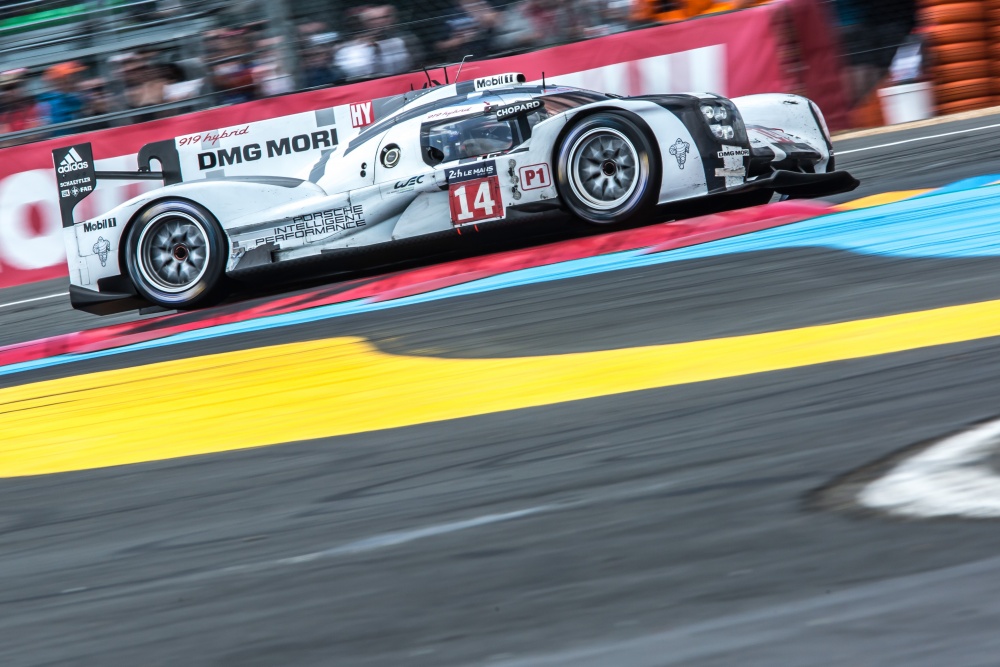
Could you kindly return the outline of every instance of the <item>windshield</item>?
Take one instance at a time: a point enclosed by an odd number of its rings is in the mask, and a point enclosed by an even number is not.
[[[441,122],[424,126],[423,137],[425,160],[433,164],[480,156],[513,148],[515,136],[511,122],[507,120],[499,121],[489,115],[479,115],[462,119]]]

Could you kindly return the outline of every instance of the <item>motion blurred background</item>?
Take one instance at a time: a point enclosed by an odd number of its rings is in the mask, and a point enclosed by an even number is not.
[[[26,0],[0,4],[0,147],[171,116],[192,111],[430,68],[444,63],[514,54],[670,22],[697,21],[706,16],[768,3],[755,0],[426,0],[367,3],[345,0]],[[898,81],[915,82],[930,76],[921,55],[925,42],[965,45],[964,60],[950,57],[944,76],[952,86],[944,103],[963,102],[947,110],[992,105],[994,96],[990,75],[991,17],[982,3],[925,2],[922,10],[916,0],[818,0],[834,41],[855,128],[883,123],[876,91]],[[934,11],[944,5],[965,9],[957,13]]]

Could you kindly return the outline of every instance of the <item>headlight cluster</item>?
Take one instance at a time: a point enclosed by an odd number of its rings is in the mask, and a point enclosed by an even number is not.
[[[722,106],[716,106],[707,104],[703,104],[700,108],[703,115],[709,124],[709,128],[716,137],[723,140],[731,140],[735,138],[735,131],[733,127],[726,122],[729,120],[729,113],[728,109]]]

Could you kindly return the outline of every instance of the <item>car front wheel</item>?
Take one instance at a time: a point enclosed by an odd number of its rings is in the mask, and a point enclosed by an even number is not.
[[[612,224],[625,222],[647,213],[655,205],[659,187],[659,163],[653,144],[640,122],[620,113],[604,112],[586,117],[571,127],[561,143],[557,153],[557,180],[560,196],[572,213],[585,221],[596,224]]]

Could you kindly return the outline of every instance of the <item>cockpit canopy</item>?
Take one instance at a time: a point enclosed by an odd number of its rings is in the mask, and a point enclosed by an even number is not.
[[[542,106],[527,113],[498,120],[494,109],[488,107],[459,117],[451,117],[424,123],[421,129],[421,143],[425,162],[432,165],[507,151],[527,140],[536,124],[555,115],[576,107],[608,99],[601,94],[573,89],[561,89],[558,93],[532,96],[542,102]],[[529,92],[536,93],[542,92],[540,88]]]

